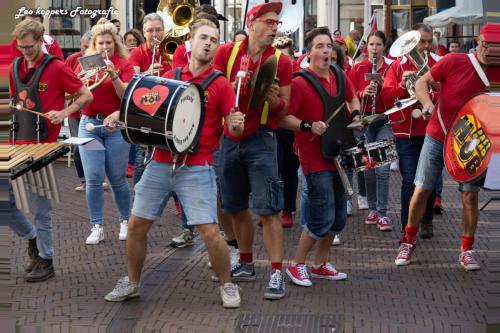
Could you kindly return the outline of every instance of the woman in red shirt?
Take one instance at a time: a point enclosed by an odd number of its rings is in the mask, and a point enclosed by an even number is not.
[[[365,79],[365,74],[372,72],[373,66],[372,59],[376,57],[376,72],[384,75],[389,66],[392,61],[383,56],[386,42],[386,38],[383,32],[376,31],[369,34],[367,45],[368,57],[359,63],[355,64],[349,74],[351,80],[358,96],[362,102],[361,113],[364,116],[374,113],[382,113],[386,111],[384,104],[380,95],[381,82],[370,81]],[[377,224],[379,229],[383,231],[388,231],[392,230],[392,222],[387,216],[388,189],[389,187],[389,172],[390,164],[366,171],[365,174],[365,181],[367,194],[369,213],[365,223],[368,224]],[[385,116],[369,124],[366,131],[366,143],[378,142],[384,140],[392,140],[393,134]],[[373,101],[375,101],[375,107],[373,107]]]
[[[122,137],[120,131],[108,131],[103,127],[95,128],[92,132],[86,129],[86,124],[102,125],[104,118],[120,108],[121,99],[128,83],[134,74],[134,70],[127,60],[127,54],[124,45],[119,41],[116,27],[105,19],[104,23],[99,22],[92,29],[92,39],[86,55],[100,53],[105,60],[109,76],[99,87],[93,90],[94,101],[83,109],[79,130],[79,137],[86,138],[93,138],[104,146],[104,150],[88,150],[82,147],[80,152],[86,180],[86,195],[88,208],[90,216],[90,221],[93,225],[92,231],[85,244],[98,244],[104,237],[103,227],[102,229],[104,200],[102,183],[106,174],[110,182],[114,200],[119,212],[120,227],[119,240],[125,240],[128,226],[127,222],[130,214],[130,194],[128,184],[126,180],[125,173],[130,146]]]

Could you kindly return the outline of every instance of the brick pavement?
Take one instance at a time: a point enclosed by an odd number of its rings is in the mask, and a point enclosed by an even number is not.
[[[348,274],[348,280],[339,282],[317,281],[309,289],[287,284],[287,296],[284,300],[271,302],[263,299],[263,291],[268,279],[268,265],[262,246],[255,247],[257,278],[256,283],[242,283],[242,308],[235,310],[224,310],[221,306],[216,284],[210,281],[211,271],[207,266],[207,254],[199,238],[191,249],[173,249],[168,247],[170,238],[179,232],[180,226],[171,202],[160,220],[151,228],[141,298],[118,304],[104,302],[103,296],[112,289],[117,279],[125,274],[124,242],[118,242],[118,219],[109,191],[106,195],[105,241],[95,247],[83,244],[90,230],[84,194],[72,192],[77,182],[74,170],[58,163],[56,168],[62,193],[62,203],[54,207],[55,256],[56,278],[44,283],[28,284],[22,278],[26,255],[26,243],[13,236],[12,271],[16,286],[11,291],[12,308],[18,332],[105,332],[143,331],[148,332],[333,332],[345,331],[368,332],[484,332],[488,321],[497,320],[498,286],[486,287],[492,272],[498,272],[498,265],[487,266],[486,260],[499,255],[498,238],[491,237],[490,228],[498,228],[499,203],[494,203],[481,214],[477,235],[476,248],[484,269],[480,272],[466,273],[457,264],[459,245],[461,209],[456,184],[446,179],[444,195],[445,211],[435,222],[436,237],[430,240],[419,240],[413,263],[407,267],[395,267],[394,260],[400,232],[380,233],[376,227],[363,224],[365,212],[360,212],[350,218],[342,237],[342,246],[332,247],[331,254],[335,266]],[[400,176],[391,172],[391,192],[389,214],[394,220],[398,220]],[[292,230],[285,230],[285,258],[291,258],[301,230],[296,224]],[[261,244],[262,230],[256,227],[256,244]],[[481,202],[485,202],[488,194],[481,192]]]

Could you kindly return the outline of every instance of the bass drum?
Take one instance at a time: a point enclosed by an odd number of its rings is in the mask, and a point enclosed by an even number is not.
[[[147,74],[136,74],[129,84],[122,99],[120,110],[121,132],[126,141],[132,144],[146,145],[169,150],[174,154],[194,153],[196,148],[204,121],[205,111],[203,100],[203,91],[198,84],[167,79]]]
[[[500,93],[484,93],[474,97],[464,104],[454,118],[452,124],[446,136],[444,146],[444,159],[445,165],[452,178],[459,182],[468,183],[473,183],[481,180],[485,175],[488,168],[492,153],[500,153]]]

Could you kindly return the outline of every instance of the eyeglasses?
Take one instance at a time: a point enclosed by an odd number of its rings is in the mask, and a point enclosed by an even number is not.
[[[283,22],[278,20],[268,19],[256,19],[253,21],[257,21],[265,23],[269,28],[271,28],[275,26],[279,27],[281,26]]]
[[[161,28],[157,28],[155,29],[148,29],[143,32],[147,33],[161,32],[164,30]]]
[[[22,46],[17,45],[18,50],[22,52],[23,51],[29,51],[33,50],[36,45],[37,44],[32,44],[34,45]]]

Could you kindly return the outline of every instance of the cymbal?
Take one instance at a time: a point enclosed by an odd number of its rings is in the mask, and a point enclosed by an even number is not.
[[[409,98],[400,100],[396,99],[395,104],[392,108],[388,110],[383,114],[388,115],[389,115],[396,112],[406,108],[418,102],[417,98],[413,97],[411,97]]]
[[[277,73],[277,61],[275,56],[270,56],[260,67],[257,73],[251,81],[251,92],[249,102],[249,110],[257,108],[264,104],[266,95],[272,85]]]
[[[382,113],[379,113],[364,117],[356,121],[354,121],[348,125],[347,124],[347,128],[352,128],[350,129],[357,128],[365,127],[367,126],[373,122],[385,116],[386,115]]]

